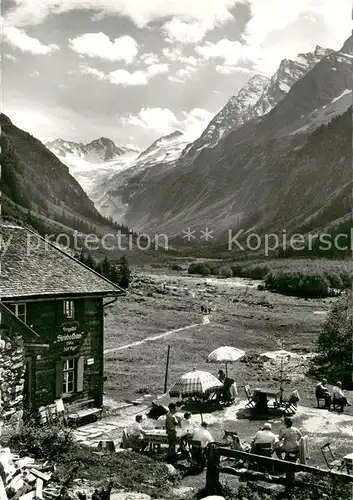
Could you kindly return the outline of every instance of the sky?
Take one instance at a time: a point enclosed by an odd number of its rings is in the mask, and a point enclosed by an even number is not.
[[[199,136],[213,117],[225,104],[256,73],[272,76],[283,58],[293,58],[299,53],[312,51],[318,45],[338,50],[352,32],[351,0],[181,0],[2,0],[2,109],[17,126],[29,132],[43,142],[60,138],[85,143],[102,136],[112,138],[118,145],[131,144],[143,149],[159,137],[180,129],[191,141]]]

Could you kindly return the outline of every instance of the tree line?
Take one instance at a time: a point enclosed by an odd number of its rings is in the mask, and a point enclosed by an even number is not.
[[[85,265],[119,286],[122,288],[127,289],[128,288],[132,278],[131,273],[126,255],[123,255],[119,260],[117,264],[111,262],[105,257],[102,262],[94,258],[90,252],[86,253],[83,251],[78,255],[74,257]]]

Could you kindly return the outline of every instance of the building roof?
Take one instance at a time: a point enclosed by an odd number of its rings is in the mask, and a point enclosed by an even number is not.
[[[120,295],[124,290],[89,268],[32,231],[19,226],[0,223],[0,299],[47,296],[84,295],[91,295],[98,294],[110,296]]]

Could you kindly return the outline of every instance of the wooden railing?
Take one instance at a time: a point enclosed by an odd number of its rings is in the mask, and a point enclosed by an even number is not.
[[[208,458],[206,480],[206,490],[209,495],[216,494],[220,489],[220,484],[219,479],[221,473],[228,474],[252,481],[257,481],[259,480],[270,483],[282,484],[291,489],[295,483],[295,474],[299,472],[322,476],[329,476],[342,479],[347,482],[353,483],[353,476],[345,473],[328,470],[306,465],[253,454],[241,451],[211,445]],[[229,459],[238,460],[249,463],[256,463],[261,466],[266,468],[266,472],[256,471],[242,468],[237,469],[233,466],[221,466],[221,457],[225,457]],[[282,475],[276,475],[274,471],[282,473]],[[272,470],[273,474],[267,472]],[[283,473],[286,473],[284,478]]]

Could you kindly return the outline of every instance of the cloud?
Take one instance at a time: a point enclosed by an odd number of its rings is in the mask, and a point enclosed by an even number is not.
[[[238,41],[232,41],[228,39],[223,39],[215,43],[207,42],[202,46],[196,46],[194,51],[207,60],[214,59],[219,59],[223,60],[225,65],[229,66],[236,65],[242,61],[256,60],[261,56],[262,50],[260,47],[254,47],[243,44]]]
[[[81,55],[85,55],[89,57],[96,57],[111,61],[118,61],[122,60],[130,64],[135,58],[138,53],[139,47],[136,41],[130,36],[125,35],[112,41],[110,39],[106,34],[101,32],[99,33],[88,33],[81,35],[69,40],[69,47],[74,51]]]
[[[220,74],[224,74],[226,75],[235,73],[239,72],[252,74],[255,72],[251,70],[240,66],[229,66],[217,65],[216,68],[216,72]]]
[[[7,53],[3,55],[5,56],[4,57],[7,59],[12,60],[16,60],[16,57],[11,54]]]
[[[161,73],[162,74],[167,73],[169,69],[169,65],[164,63],[152,64],[143,71],[139,70],[131,72],[124,69],[119,69],[106,74],[104,72],[86,65],[81,65],[80,68],[81,73],[85,75],[89,75],[101,81],[107,81],[114,85],[129,86],[144,86],[148,84],[149,80]]]
[[[76,10],[87,10],[99,15],[98,19],[105,15],[118,15],[128,17],[140,28],[144,28],[151,22],[168,18],[176,18],[183,22],[197,23],[202,27],[209,29],[232,18],[231,10],[240,0],[195,0],[191,2],[178,0],[153,0],[141,2],[141,0],[86,0],[82,2],[75,0],[67,0],[63,3],[56,0],[15,0],[16,7],[6,16],[6,23],[18,26],[25,26],[31,24],[39,24],[51,15]]]
[[[136,71],[131,73],[128,71],[123,69],[119,69],[108,74],[108,79],[112,84],[124,86],[136,86],[147,85],[148,81],[148,78],[146,73],[142,71]]]
[[[107,77],[107,75],[103,72],[95,68],[90,67],[81,65],[80,70],[81,68],[81,73],[85,75],[89,75],[93,76],[99,80],[105,80]]]
[[[31,53],[35,55],[48,55],[54,51],[59,50],[59,45],[54,44],[45,45],[35,38],[31,37],[26,34],[24,30],[15,27],[3,26],[3,35],[6,42],[13,47],[17,48],[23,52],[27,52]]]
[[[146,54],[142,54],[139,58],[140,61],[147,65],[155,64],[159,62],[159,58],[157,54],[153,53],[144,53]]]
[[[211,22],[199,23],[201,22],[186,22],[179,19],[171,19],[173,20],[166,22],[162,28],[162,33],[164,34],[166,41],[172,44],[178,42],[186,44],[193,44],[198,42],[202,40],[208,30],[213,29],[213,23]]]
[[[157,75],[160,74],[168,73],[169,69],[169,64],[165,63],[159,63],[155,64],[152,64],[148,66],[146,71],[149,77],[152,77]]]
[[[189,67],[182,68],[177,71],[175,76],[172,76],[172,75],[168,77],[169,81],[176,83],[183,83],[189,79],[192,78],[192,74],[196,71],[196,68],[192,66],[187,66]]]
[[[41,74],[36,70],[33,70],[30,74],[29,76],[32,77],[37,77]]]
[[[180,113],[179,118],[174,112],[167,108],[142,108],[138,114],[125,116],[121,118],[121,123],[131,125],[142,128],[146,131],[152,131],[161,135],[166,135],[176,130],[180,130],[184,133],[186,140],[193,140],[199,136],[211,120],[214,114],[202,108],[195,108],[190,111]]]
[[[243,38],[244,43],[254,48],[259,48],[263,50],[262,56],[255,64],[256,71],[270,75],[275,71],[282,58],[294,58],[298,53],[310,51],[318,44],[338,50],[345,40],[351,33],[352,28],[351,11],[351,0],[339,0],[339,8],[336,0],[297,0],[291,3],[280,0],[249,0],[252,16],[247,24]],[[300,32],[300,36],[294,35]]]

